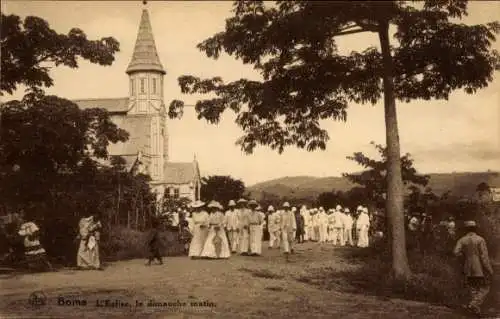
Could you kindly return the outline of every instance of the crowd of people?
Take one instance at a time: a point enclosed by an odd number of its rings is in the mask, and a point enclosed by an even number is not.
[[[222,259],[229,258],[231,254],[258,256],[262,254],[262,243],[264,239],[268,239],[268,249],[281,248],[286,256],[294,251],[294,244],[309,241],[345,246],[369,247],[369,232],[372,219],[366,207],[360,206],[352,213],[349,208],[343,208],[339,205],[332,209],[302,207],[298,209],[285,202],[279,207],[268,206],[265,210],[254,200],[242,199],[236,200],[229,200],[226,211],[218,201],[212,201],[207,204],[198,200],[190,205],[190,212],[184,211],[170,213],[173,226],[178,226],[181,233],[188,232],[192,235],[189,242],[186,242],[188,255],[192,258],[203,258]],[[152,258],[156,251],[156,235],[152,235],[149,241]],[[149,259],[148,264],[153,260]]]
[[[185,246],[186,253],[193,259],[226,259],[235,254],[246,256],[261,256],[263,241],[268,239],[268,249],[281,248],[287,259],[289,254],[293,254],[295,245],[308,241],[344,246],[369,247],[371,238],[384,237],[374,221],[376,214],[370,214],[366,207],[360,206],[352,213],[349,208],[338,206],[328,209],[322,208],[292,207],[287,201],[277,208],[269,205],[265,211],[257,201],[243,199],[229,200],[226,210],[217,200],[206,203],[199,201],[192,203],[187,210],[168,214],[171,219],[171,225],[179,231],[179,239]],[[439,227],[453,246],[449,251],[462,260],[464,280],[471,293],[471,298],[465,306],[467,311],[477,313],[489,292],[493,273],[485,240],[477,234],[475,221],[464,221],[465,236],[456,239],[457,231],[453,216],[434,225],[430,216],[423,214],[420,218],[414,215],[409,217],[407,228],[410,237],[424,239],[423,246],[429,247],[426,237]],[[89,269],[102,270],[99,253],[100,235],[102,228],[98,213],[80,219],[78,226],[76,263],[79,269]],[[53,268],[40,241],[40,229],[35,222],[28,220],[21,214],[17,219],[14,233],[20,240],[11,240],[4,236],[0,242],[23,246],[9,250],[23,252],[23,259],[29,263],[35,263],[49,270]],[[159,220],[155,220],[147,241],[149,251],[148,266],[156,259],[162,265],[161,241],[160,237],[161,229]],[[369,232],[372,227],[378,230]]]

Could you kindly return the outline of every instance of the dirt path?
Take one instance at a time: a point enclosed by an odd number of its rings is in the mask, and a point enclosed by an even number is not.
[[[0,280],[0,317],[5,318],[23,317],[78,318],[119,317],[142,318],[187,318],[191,317],[210,318],[382,318],[460,318],[448,308],[432,306],[424,303],[396,300],[387,300],[365,295],[340,293],[322,290],[296,280],[303,274],[317,268],[331,266],[346,268],[355,267],[333,257],[332,247],[315,244],[303,244],[288,264],[278,251],[264,249],[263,257],[247,257],[235,256],[228,260],[191,260],[186,257],[174,257],[166,259],[165,265],[146,267],[143,260],[135,260],[113,263],[104,271],[90,271],[80,272],[65,270],[55,273],[26,275]],[[47,298],[47,305],[38,307],[31,306],[28,301],[30,294],[35,291],[42,291]],[[107,299],[114,304],[117,300],[130,306],[114,307],[97,307],[96,302],[102,303]],[[85,301],[87,305],[58,306],[58,298],[63,298],[68,302]],[[147,306],[152,299],[156,303],[172,303],[169,305]],[[176,302],[185,303],[180,307],[173,307]]]

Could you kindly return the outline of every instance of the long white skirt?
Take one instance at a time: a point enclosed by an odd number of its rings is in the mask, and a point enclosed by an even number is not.
[[[215,258],[213,259],[226,258],[230,258],[230,250],[228,240],[225,232],[222,227],[217,231],[211,226],[201,254],[202,257]],[[216,247],[215,240],[217,236],[220,240],[220,242]]]
[[[281,241],[283,251],[286,253],[290,253],[293,248],[294,237],[294,233],[295,232],[291,231],[282,230],[281,234],[282,236],[282,243]]]
[[[250,225],[250,252],[253,254],[259,254],[259,256],[262,252],[262,226],[258,225]]]
[[[248,253],[249,251],[249,230],[247,229],[243,229],[243,227],[240,231],[239,236],[239,247],[238,247],[240,255],[242,253]]]
[[[99,248],[97,243],[90,249],[88,246],[87,240],[81,240],[80,243],[78,252],[77,257],[77,266],[83,268],[100,268]]]
[[[187,254],[191,257],[200,257],[207,237],[208,235],[208,229],[206,228],[200,228],[198,224],[193,227],[193,237],[190,243],[189,250],[189,254]]]
[[[232,252],[236,252],[238,250],[239,238],[239,233],[238,231],[233,229],[234,230],[228,230],[228,233],[230,242],[231,250]]]

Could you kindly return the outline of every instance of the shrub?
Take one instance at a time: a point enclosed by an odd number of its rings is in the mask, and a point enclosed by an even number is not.
[[[113,261],[140,258],[146,258],[148,252],[146,244],[147,236],[147,232],[143,232],[123,227],[114,227],[110,229],[108,234],[103,233],[102,248],[103,259],[107,261]],[[177,233],[168,230],[160,232],[161,252],[162,256],[168,256],[181,255],[183,252],[183,248],[177,239]]]

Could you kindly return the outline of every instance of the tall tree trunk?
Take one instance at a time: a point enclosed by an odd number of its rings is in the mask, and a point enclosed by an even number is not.
[[[383,64],[384,74],[383,78],[384,96],[384,103],[386,130],[387,158],[387,188],[386,209],[392,242],[392,265],[393,273],[396,279],[406,280],[411,274],[408,262],[406,247],[403,206],[404,194],[404,189],[402,180],[399,137],[393,78],[393,61],[390,50],[389,31],[389,25],[386,21],[381,27],[379,31],[379,36],[383,58]]]

